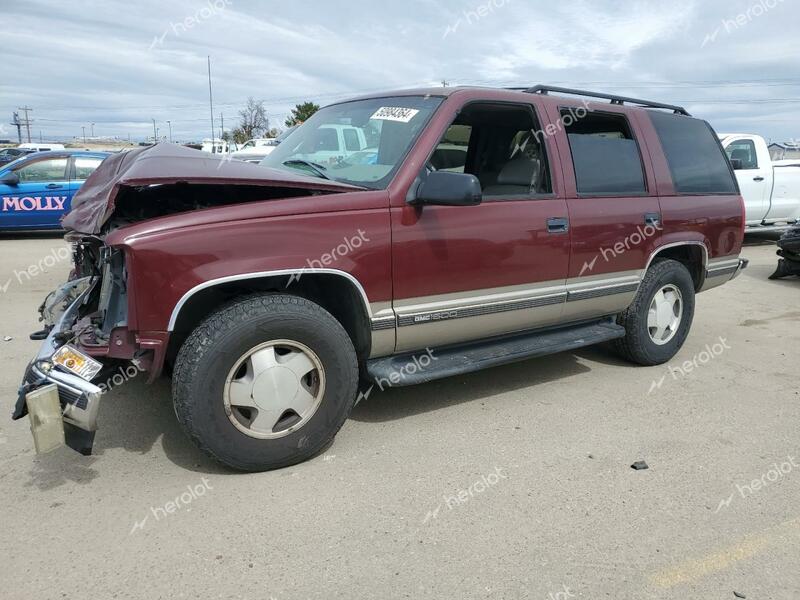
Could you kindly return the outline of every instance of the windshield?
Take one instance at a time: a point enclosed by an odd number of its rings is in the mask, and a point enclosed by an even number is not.
[[[0,172],[12,171],[18,168],[31,160],[31,154],[26,154],[16,158],[12,161],[0,167]]]
[[[376,189],[385,188],[400,165],[414,142],[442,101],[440,97],[407,96],[369,99],[344,103],[323,108],[281,142],[274,151],[261,161],[261,165],[288,170]]]

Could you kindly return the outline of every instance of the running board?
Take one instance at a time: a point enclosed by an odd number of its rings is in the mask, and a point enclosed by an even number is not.
[[[381,387],[400,387],[419,384],[536,357],[574,350],[587,346],[624,337],[625,329],[610,318],[578,325],[518,334],[476,342],[368,360],[365,365],[367,376]]]

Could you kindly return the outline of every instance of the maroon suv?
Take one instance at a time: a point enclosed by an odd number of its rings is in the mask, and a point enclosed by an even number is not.
[[[88,179],[63,222],[76,251],[71,281],[50,295],[40,309],[46,328],[34,335],[45,342],[26,372],[14,417],[23,417],[47,385],[62,416],[67,445],[91,453],[100,397],[108,387],[108,373],[132,363],[151,378],[171,373],[175,413],[188,436],[210,456],[236,469],[255,471],[286,466],[309,458],[331,441],[359,398],[384,387],[407,385],[608,341],[621,355],[640,365],[655,365],[670,360],[683,345],[692,324],[696,294],[731,280],[747,263],[739,258],[743,237],[743,205],[732,170],[712,128],[679,107],[626,98],[542,86],[518,90],[463,88],[411,90],[361,98],[324,107],[283,141],[260,165],[224,160],[166,143],[112,156]]]

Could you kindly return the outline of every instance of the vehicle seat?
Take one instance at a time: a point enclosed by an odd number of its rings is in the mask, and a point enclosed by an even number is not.
[[[740,160],[744,168],[753,168],[754,166],[751,159],[751,155],[749,151],[744,149],[734,149],[731,154],[731,160]]]
[[[482,192],[486,195],[503,195],[526,194],[530,193],[534,183],[539,181],[541,166],[540,160],[528,158],[524,156],[513,159],[504,165],[497,177],[496,184],[486,186]]]

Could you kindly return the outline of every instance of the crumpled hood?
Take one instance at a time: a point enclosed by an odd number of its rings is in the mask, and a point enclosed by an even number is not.
[[[173,144],[160,143],[155,145],[111,155],[93,172],[73,198],[71,209],[62,219],[62,225],[65,229],[88,234],[99,233],[102,226],[114,211],[114,202],[121,188],[127,186],[133,187],[183,182],[199,184],[221,184],[308,189],[312,191],[344,192],[364,189],[356,186],[233,160],[221,159],[204,152]]]

